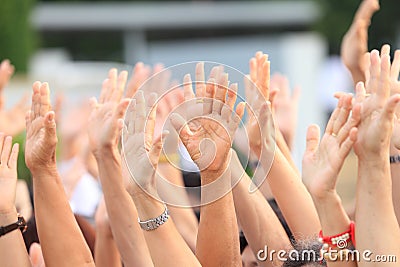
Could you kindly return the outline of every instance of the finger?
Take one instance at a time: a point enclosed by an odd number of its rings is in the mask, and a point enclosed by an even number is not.
[[[236,83],[234,83],[230,85],[227,95],[227,98],[226,103],[231,110],[233,110],[234,106],[236,102],[237,96],[238,84]]]
[[[136,110],[136,99],[132,99],[128,108],[128,115],[129,113],[127,129],[129,134],[133,134],[135,132],[135,128]]]
[[[379,10],[379,4],[378,0],[364,0],[360,5],[357,11],[356,12],[354,19],[354,21],[361,20],[363,20],[369,23],[371,19],[373,14],[378,10]]]
[[[154,140],[154,142],[151,147],[150,153],[150,157],[157,158],[159,158],[162,148],[163,144],[163,140],[165,140],[165,138],[169,133],[170,132],[166,130]]]
[[[376,93],[378,90],[380,78],[381,66],[381,60],[379,56],[379,52],[377,50],[373,50],[370,55],[370,59],[371,63],[370,68],[369,74],[370,72],[370,79],[367,85],[366,89],[367,93]]]
[[[221,76],[219,81],[215,88],[216,88],[215,96],[214,99],[213,103],[212,112],[215,114],[220,114],[221,112],[222,106],[224,105],[226,97],[226,94],[228,86],[228,75],[227,73],[223,73]]]
[[[265,98],[263,99],[269,100],[269,96],[270,76],[270,62],[268,61],[263,62],[261,75],[260,78],[260,84],[259,84],[262,96]],[[266,59],[268,55],[264,55],[263,58]]]
[[[37,81],[33,84],[32,88],[33,90],[32,98],[31,111],[31,120],[32,120],[40,116],[40,92],[41,82]]]
[[[363,82],[358,82],[356,86],[356,93],[355,102],[357,103],[361,103],[365,100],[366,96],[366,90]]]
[[[45,135],[47,140],[50,140],[56,138],[56,127],[55,118],[55,114],[53,111],[49,111],[49,112],[45,114],[44,124],[45,128]]]
[[[185,101],[188,101],[194,98],[195,96],[193,90],[192,82],[190,74],[186,74],[183,79],[184,97]]]
[[[203,115],[206,115],[211,114],[212,110],[213,103],[213,99],[215,94],[215,80],[211,78],[211,79],[208,80],[206,85],[205,96],[203,104]]]
[[[293,90],[291,98],[292,98],[292,103],[298,103],[301,95],[301,87],[299,86],[295,86]]]
[[[327,124],[325,132],[326,133],[330,135],[333,133],[333,129],[334,123],[339,115],[340,114],[340,110],[342,106],[343,101],[343,97],[342,96],[339,100],[337,105],[335,109],[331,115],[331,116]]]
[[[126,98],[124,99],[122,99],[118,104],[115,110],[113,115],[114,119],[114,120],[123,119],[125,115],[127,108],[130,102],[130,99]]]
[[[19,149],[19,144],[17,143],[15,143],[12,148],[11,154],[8,161],[8,167],[12,169],[17,169],[17,165]]]
[[[195,85],[196,83],[195,89],[196,97],[204,97],[206,88],[205,82],[204,63],[205,62],[200,62],[196,64],[195,75]]]
[[[260,109],[259,119],[258,123],[261,130],[260,133],[261,133],[261,137],[260,137],[264,142],[264,139],[270,138],[275,135],[274,131],[272,109],[272,103],[268,101],[264,103],[263,103]]]
[[[108,92],[110,85],[110,81],[108,78],[104,80],[102,84],[102,87],[99,99],[99,103],[104,104],[106,100],[106,96],[108,93]]]
[[[394,57],[391,68],[391,73],[390,75],[392,80],[397,81],[398,81],[399,74],[400,70],[400,50],[396,50],[394,56]]]
[[[341,105],[340,111],[338,116],[334,122],[332,132],[337,135],[338,134],[340,130],[347,121],[349,117],[350,112],[352,107],[351,100],[352,102],[352,96],[347,94],[343,96],[342,107]]]
[[[156,122],[156,118],[157,104],[156,106],[157,95],[156,93],[152,93],[149,97],[147,103],[148,117],[147,115],[145,130],[145,143],[146,147],[151,148],[152,144],[153,144],[154,130]]]
[[[308,127],[306,135],[306,153],[315,153],[319,145],[320,137],[320,129],[318,125],[313,124]]]
[[[379,87],[377,91],[377,96],[382,100],[386,100],[390,95],[390,56],[385,54],[381,57],[380,76],[379,83]]]
[[[400,100],[400,94],[396,94],[389,98],[389,99],[385,105],[382,114],[382,118],[388,122],[392,123],[394,118],[394,113],[398,104]]]
[[[390,45],[388,44],[384,44],[381,48],[381,57],[384,55],[390,56]]]
[[[186,121],[182,116],[177,113],[172,113],[170,117],[170,120],[173,127],[175,129],[184,145],[187,145],[187,141],[193,134],[190,129]]]
[[[51,106],[50,99],[50,93],[48,83],[47,84],[46,82],[42,84],[40,88],[40,110],[39,112],[41,117],[44,117],[48,111],[50,111],[51,108],[49,107]]]
[[[117,80],[118,72],[116,68],[111,68],[108,74],[109,84],[108,88],[105,93],[104,102],[113,101],[112,96],[113,98],[114,93],[117,88]]]
[[[2,132],[0,132],[0,149],[2,150],[0,150],[2,154],[3,148],[4,150],[5,138],[6,138],[4,133]],[[8,161],[3,161],[6,162]],[[2,163],[1,161],[0,164]]]
[[[127,71],[123,71],[119,74],[117,84],[116,83],[116,88],[113,92],[112,96],[111,97],[112,101],[118,102],[120,101],[122,96],[127,82],[128,73]]]
[[[231,141],[233,141],[233,137],[238,127],[242,117],[243,117],[245,106],[245,102],[240,102],[237,106],[235,112],[229,121],[229,131],[231,136]]]
[[[339,149],[339,156],[341,159],[345,159],[347,157],[351,150],[357,138],[357,135],[358,129],[354,127],[349,131],[348,136],[345,140],[341,145]]]
[[[344,142],[349,135],[350,132],[352,128],[356,127],[360,123],[361,117],[361,104],[358,103],[353,106],[352,111],[351,117],[349,119],[345,124],[339,131],[337,135],[337,140],[341,145],[343,141]]]
[[[131,98],[135,95],[138,90],[148,78],[150,74],[150,69],[146,67],[145,66],[142,62],[138,62],[135,66],[133,70],[131,79],[129,81],[127,86],[126,97]]]
[[[135,128],[135,133],[145,132],[144,131],[144,129],[146,117],[145,103],[143,91],[139,90],[135,96],[136,102],[136,109]]]
[[[12,146],[12,137],[10,136],[8,136],[4,138],[4,142],[1,153],[1,165],[8,164],[9,158],[10,158],[10,154]]]

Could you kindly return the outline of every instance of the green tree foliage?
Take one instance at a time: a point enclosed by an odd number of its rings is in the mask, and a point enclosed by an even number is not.
[[[315,24],[314,29],[318,31],[327,38],[330,46],[330,52],[336,54],[340,53],[340,44],[343,37],[347,30],[350,26],[357,9],[362,0],[315,0],[320,6],[322,11],[322,15],[319,21]],[[380,10],[373,16],[371,25],[369,29],[369,49],[378,48],[385,43],[395,44],[397,31],[400,26],[400,17],[395,13],[398,13],[400,6],[400,0],[380,0]]]
[[[26,70],[29,57],[32,53],[36,43],[33,30],[30,25],[29,16],[32,9],[36,1],[37,0],[1,0],[0,11],[0,59],[9,58],[15,66],[17,71],[24,71]]]

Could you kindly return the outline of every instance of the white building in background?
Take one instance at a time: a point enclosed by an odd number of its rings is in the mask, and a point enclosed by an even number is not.
[[[185,2],[107,3],[60,3],[55,4],[41,3],[34,9],[31,19],[34,26],[39,32],[55,32],[115,31],[122,32],[123,53],[126,63],[132,65],[139,61],[150,64],[161,62],[168,66],[195,60],[220,62],[235,68],[244,73],[248,73],[248,60],[256,51],[261,50],[270,55],[272,72],[277,71],[288,75],[291,85],[301,85],[302,92],[295,150],[294,155],[299,167],[305,146],[305,134],[307,126],[313,122],[322,125],[324,117],[317,86],[320,69],[327,56],[327,44],[318,34],[309,31],[310,26],[319,17],[319,11],[313,1],[259,1],[223,2],[201,1]],[[71,62],[66,52],[53,51],[40,51],[32,62],[31,74],[38,79],[47,80],[53,84],[53,88],[63,88],[67,97],[76,98],[85,95],[97,94],[110,63],[105,64],[90,62]],[[149,38],[149,32],[190,32],[190,38],[168,39],[159,40]],[[219,34],[204,36],[205,32],[215,31]],[[249,31],[253,34],[243,34],[243,31]],[[196,37],[196,32],[203,33]],[[244,95],[242,87],[239,92]]]

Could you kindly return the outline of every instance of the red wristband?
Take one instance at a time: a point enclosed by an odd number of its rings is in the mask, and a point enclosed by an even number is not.
[[[353,221],[351,221],[350,225],[349,230],[339,234],[331,236],[323,236],[322,229],[319,233],[319,241],[322,243],[326,243],[330,245],[335,246],[339,248],[344,248],[345,246],[340,245],[340,243],[338,247],[338,242],[342,240],[342,242],[344,241],[351,240],[351,241],[355,247],[356,246],[355,239],[355,225]]]

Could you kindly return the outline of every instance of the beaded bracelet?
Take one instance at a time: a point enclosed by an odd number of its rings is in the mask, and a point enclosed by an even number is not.
[[[323,236],[322,229],[319,233],[319,241],[322,243],[326,243],[333,246],[337,247],[341,249],[345,247],[342,243],[346,245],[348,240],[351,240],[354,246],[355,246],[355,225],[353,221],[351,221],[349,230],[339,234],[331,236]]]

